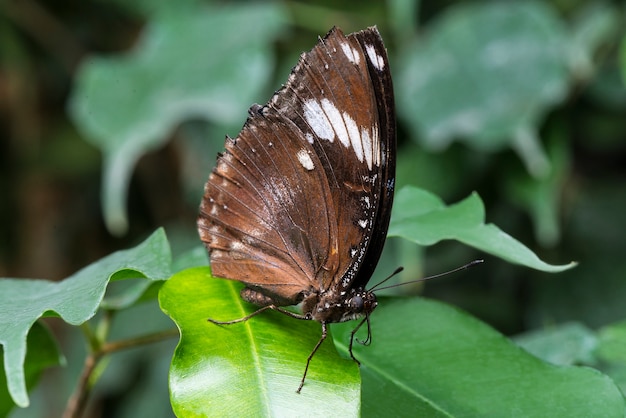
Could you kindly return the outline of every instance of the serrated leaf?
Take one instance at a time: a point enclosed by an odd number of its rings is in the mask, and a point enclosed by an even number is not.
[[[398,191],[395,198],[388,236],[399,236],[422,245],[432,245],[442,240],[453,239],[513,263],[548,272],[559,272],[574,267],[576,263],[571,263],[564,265],[553,265],[543,262],[529,249],[493,224],[485,224],[485,211],[483,203],[478,195],[474,193],[464,200],[451,206],[446,206],[440,198],[424,190],[411,186],[406,186]]]
[[[170,316],[180,329],[181,339],[175,352],[170,371],[170,389],[172,406],[177,416],[315,416],[358,416],[360,398],[358,369],[354,361],[341,358],[334,348],[330,337],[319,349],[311,363],[305,384],[300,394],[295,393],[303,373],[307,357],[321,336],[320,324],[313,321],[300,321],[276,312],[265,312],[245,322],[226,326],[218,326],[207,321],[209,317],[220,320],[231,320],[243,317],[257,309],[240,298],[241,283],[211,278],[209,267],[203,267],[183,271],[174,275],[161,289],[159,299],[162,310]]]
[[[621,417],[626,413],[624,399],[615,384],[606,376],[591,368],[555,366],[537,359],[485,324],[461,311],[441,303],[421,298],[386,298],[379,299],[379,307],[371,316],[373,342],[369,347],[355,346],[355,354],[362,363],[363,390],[362,416],[406,416],[408,410],[412,416],[445,417],[588,417],[592,416]],[[335,342],[343,352],[348,352],[344,342],[351,329],[350,324],[337,324],[332,326],[337,336]],[[342,331],[343,337],[336,332]]]
[[[424,37],[401,53],[397,83],[403,87],[398,90],[398,112],[425,145],[432,149],[444,149],[455,139],[461,139],[480,149],[488,151],[510,146],[518,152],[532,174],[539,177],[545,174],[548,168],[536,131],[537,124],[550,107],[564,99],[567,90],[568,78],[564,27],[546,2],[489,2],[463,4],[451,8],[429,26]]]
[[[108,228],[114,233],[124,233],[127,227],[125,200],[131,172],[137,160],[144,154],[161,146],[175,127],[184,120],[195,118],[208,119],[223,124],[241,121],[244,116],[240,112],[256,100],[270,78],[273,65],[271,43],[284,28],[284,11],[277,4],[184,8],[176,13],[160,14],[148,23],[141,38],[133,50],[123,55],[93,57],[85,61],[78,71],[69,109],[74,121],[87,139],[104,152],[103,197],[104,213]]]
[[[60,282],[52,282],[44,280],[4,278],[0,280],[0,342],[4,350],[4,364],[10,394],[17,405],[24,407],[28,405],[28,396],[26,390],[24,371],[24,364],[27,336],[35,321],[44,315],[57,315],[71,325],[79,325],[93,317],[103,298],[107,285],[114,274],[123,270],[135,272],[131,274],[124,274],[125,277],[144,277],[152,281],[163,280],[169,278],[171,259],[170,248],[163,230],[159,229],[143,242],[134,248],[114,253],[86,267]]]

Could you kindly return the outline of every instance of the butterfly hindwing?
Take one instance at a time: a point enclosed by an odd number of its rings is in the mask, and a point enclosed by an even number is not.
[[[255,114],[248,121],[237,138],[227,141],[225,153],[221,156],[205,188],[205,197],[201,206],[199,225],[201,236],[210,248],[213,275],[241,281],[253,287],[263,287],[266,293],[288,304],[298,303],[299,292],[310,287],[316,271],[322,268],[334,229],[327,208],[317,203],[320,197],[329,196],[329,189],[323,171],[311,169],[318,162],[312,150],[300,141],[292,125],[275,116]]]

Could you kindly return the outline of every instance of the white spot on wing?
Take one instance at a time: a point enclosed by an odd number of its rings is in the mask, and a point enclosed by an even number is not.
[[[361,136],[357,125],[355,121],[345,112],[343,112],[343,116],[344,120],[349,136],[352,146],[357,157],[360,162],[363,162],[363,147],[361,141]]]
[[[304,104],[304,115],[308,123],[318,137],[328,140],[332,142],[334,139],[335,134],[331,123],[322,109],[319,102],[312,100],[306,100]]]
[[[342,144],[346,147],[349,147],[350,141],[346,127],[343,119],[339,111],[331,101],[325,98],[321,100],[321,106],[331,124],[334,131]]]
[[[383,71],[385,65],[383,57],[379,55],[376,51],[374,46],[372,45],[366,45],[366,51],[371,62],[374,66],[376,68],[380,71]]]
[[[347,149],[351,146],[354,151],[355,155],[360,162],[366,161],[369,170],[372,170],[372,165],[380,165],[380,145],[377,141],[378,137],[377,126],[359,128],[354,119],[346,112],[341,112],[329,98],[324,98],[319,101],[311,99],[306,100],[303,107],[304,116],[314,133],[321,139],[325,139],[333,142],[335,135]],[[305,138],[310,144],[314,143],[315,138],[311,132],[305,132]],[[373,138],[370,131],[373,127]],[[301,162],[305,168],[308,166]]]
[[[241,242],[237,241],[231,241],[230,244],[230,249],[234,251],[238,251],[239,252],[244,250],[244,246]]]
[[[341,47],[348,60],[356,64],[359,64],[360,60],[360,56],[358,51],[350,46],[350,45],[346,43],[341,43]]]
[[[361,138],[365,159],[369,170],[373,169],[372,168],[373,157],[372,156],[372,143],[368,129],[364,126],[361,130]]]
[[[368,223],[368,221],[364,219],[362,219],[357,222],[360,227],[364,229],[367,227]]]
[[[302,149],[297,152],[297,157],[301,165],[306,169],[310,171],[314,169],[315,167],[313,162],[310,156],[306,150]]]
[[[377,166],[381,165],[381,152],[379,136],[379,132],[377,124],[374,124],[372,128],[373,137],[372,138],[372,144],[371,148],[372,150],[373,164]]]

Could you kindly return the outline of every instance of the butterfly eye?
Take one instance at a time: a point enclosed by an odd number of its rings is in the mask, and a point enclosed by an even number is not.
[[[357,295],[351,299],[351,308],[353,308],[355,312],[360,312],[363,310],[364,306],[364,301],[362,297]]]

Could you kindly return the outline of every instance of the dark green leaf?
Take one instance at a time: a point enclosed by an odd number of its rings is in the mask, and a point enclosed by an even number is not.
[[[380,298],[378,309],[371,315],[373,342],[369,347],[355,346],[355,355],[362,363],[363,388],[362,411],[364,416],[405,416],[409,410],[415,416],[458,417],[588,417],[592,416],[621,417],[626,413],[624,399],[615,384],[606,376],[591,368],[557,366],[546,363],[531,355],[485,324],[462,312],[441,303],[419,298]],[[336,334],[335,343],[343,352],[347,352],[346,342],[353,325],[347,323],[332,326],[335,331],[341,330],[343,335]]]

